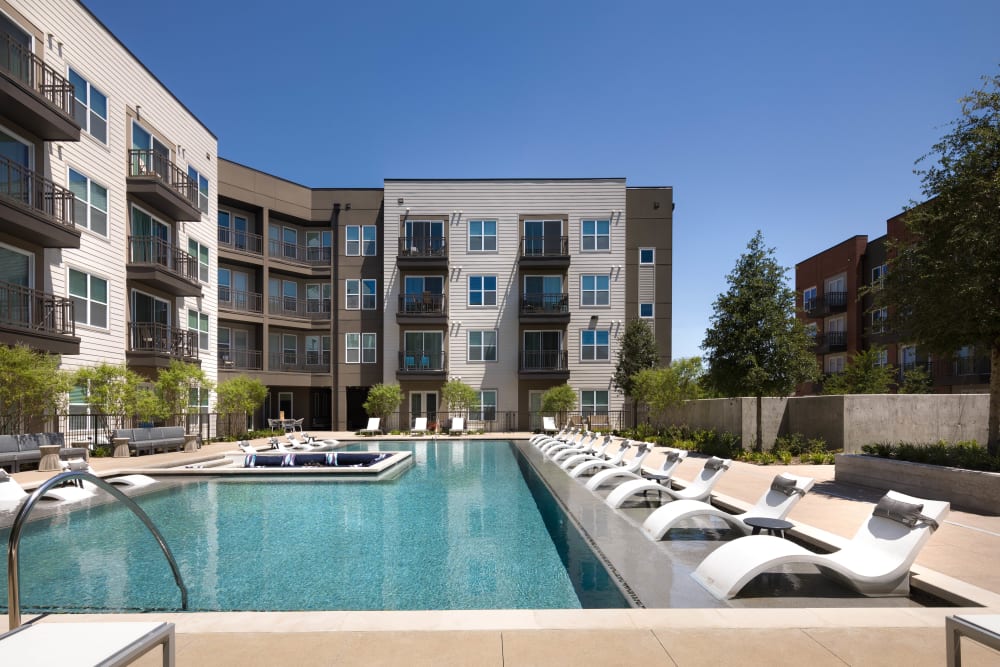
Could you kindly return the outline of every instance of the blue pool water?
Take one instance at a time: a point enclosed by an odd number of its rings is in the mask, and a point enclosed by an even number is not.
[[[514,446],[504,441],[381,442],[382,450],[413,450],[415,465],[393,481],[298,481],[264,482],[217,478],[183,483],[182,487],[137,498],[172,548],[188,588],[191,610],[374,610],[623,607],[627,605],[597,558],[590,552],[530,470],[522,475]],[[169,568],[152,537],[133,515],[117,503],[64,513],[30,524],[21,542],[21,597],[24,610],[85,610],[178,609],[181,602]],[[6,603],[6,566],[3,562],[2,599]],[[7,544],[7,531],[0,531],[0,543]]]

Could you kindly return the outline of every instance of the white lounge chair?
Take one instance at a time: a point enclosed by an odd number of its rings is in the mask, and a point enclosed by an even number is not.
[[[380,425],[380,418],[374,417],[376,418],[369,418],[366,428],[360,429],[359,433],[362,435],[371,434],[369,435],[381,434]]]
[[[660,540],[672,528],[681,521],[696,516],[715,516],[725,521],[746,534],[751,533],[751,527],[744,523],[743,518],[750,517],[777,519],[784,519],[801,498],[811,489],[815,482],[815,479],[783,473],[776,476],[769,487],[751,509],[734,515],[713,506],[705,501],[682,499],[668,503],[658,508],[647,517],[642,527],[645,534],[653,540]]]
[[[562,447],[554,447],[546,452],[546,456],[554,462],[558,463],[576,454],[586,454],[595,455],[598,450],[596,446],[599,440],[599,434],[595,432],[588,432],[586,437],[581,438],[578,442],[570,444],[569,443]]]
[[[569,471],[573,469],[578,465],[586,461],[593,459],[607,459],[607,451],[616,439],[614,436],[607,435],[602,439],[601,446],[592,451],[580,452],[572,454],[563,458],[559,463],[560,467],[564,470]]]
[[[139,474],[131,474],[110,478],[106,480],[109,484],[130,488],[140,488],[157,483],[155,479],[145,475]]]
[[[569,475],[574,478],[578,478],[586,474],[591,474],[603,468],[616,467],[622,465],[626,454],[632,446],[632,440],[624,439],[617,453],[609,459],[606,459],[595,456],[585,459],[570,470]]]
[[[460,417],[453,417],[451,423],[449,430],[449,434],[464,434],[466,431],[464,418]]]
[[[545,434],[555,434],[558,430],[556,426],[554,417],[550,416],[543,416],[542,432]]]
[[[0,509],[10,509],[17,506],[29,493],[12,477],[7,474],[5,470],[0,469]],[[73,502],[85,499],[95,495],[95,491],[92,487],[82,488],[74,486],[63,486],[49,489],[42,497],[43,500]]]
[[[584,430],[577,427],[571,427],[561,432],[555,436],[543,436],[534,442],[535,446],[543,451],[554,444],[570,442],[577,438]]]
[[[553,444],[544,448],[543,453],[549,458],[555,460],[557,456],[564,452],[571,451],[575,451],[582,452],[590,449],[590,444],[596,439],[596,435],[588,431],[582,431],[577,439],[563,442],[557,441]]]
[[[824,574],[833,575],[860,593],[869,596],[908,595],[910,567],[921,549],[950,510],[949,502],[920,499],[890,490],[874,507],[871,516],[859,529],[848,545],[832,554],[817,554],[783,538],[767,535],[751,535],[724,544],[709,555],[691,575],[719,600],[732,598],[757,575],[789,563],[808,563],[816,565]]]
[[[243,452],[247,454],[255,454],[261,452],[257,448],[253,446],[247,441],[244,440],[237,443],[238,448]]]
[[[606,499],[606,503],[613,508],[619,508],[632,496],[650,491],[655,491],[661,494],[667,494],[673,500],[693,500],[706,501],[710,496],[712,490],[723,474],[731,466],[732,460],[712,457],[705,462],[700,475],[683,489],[675,490],[657,480],[639,479],[627,481],[615,488]]]
[[[634,479],[640,478],[638,472],[641,470],[642,464],[650,452],[652,448],[648,443],[640,442],[638,445],[638,450],[632,460],[619,466],[601,470],[594,474],[586,484],[586,488],[590,490],[596,490],[605,484],[614,479],[622,477]]]
[[[318,439],[313,436],[304,433],[303,437],[306,444],[310,445],[315,449],[319,451],[324,451],[336,448],[337,445],[339,445],[339,441],[335,439]]]
[[[426,435],[428,431],[427,424],[428,420],[427,417],[416,417],[410,432],[410,436],[421,435]]]

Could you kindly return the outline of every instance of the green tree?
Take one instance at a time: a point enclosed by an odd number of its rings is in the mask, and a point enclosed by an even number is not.
[[[895,369],[891,364],[879,365],[882,348],[874,347],[857,353],[849,359],[843,371],[829,376],[823,381],[823,393],[828,395],[837,394],[881,394],[888,393],[895,380]]]
[[[918,366],[905,371],[903,375],[903,382],[898,388],[898,393],[903,394],[925,394],[932,393],[933,381],[929,372],[923,367]]]
[[[565,413],[576,410],[578,404],[576,391],[569,384],[563,384],[550,388],[543,393],[541,399],[541,413],[558,417],[560,422],[565,422]]]
[[[366,400],[363,406],[369,416],[377,417],[382,420],[383,428],[388,420],[388,416],[397,411],[403,400],[403,392],[398,384],[380,384],[375,385],[370,389]]]
[[[114,430],[126,427],[130,418],[135,417],[146,420],[162,417],[166,411],[161,401],[149,390],[142,387],[143,378],[123,364],[111,364],[103,363],[97,366],[85,367],[78,370],[72,376],[73,384],[85,390],[85,400],[96,414],[102,415],[102,426],[109,443]]]
[[[679,405],[685,401],[700,399],[703,395],[701,381],[704,371],[700,357],[676,359],[667,367],[642,370],[633,377],[633,390],[636,400],[648,405],[653,415],[659,415],[668,408]]]
[[[172,360],[167,368],[160,370],[155,385],[157,395],[164,405],[167,417],[177,420],[181,420],[181,415],[194,413],[199,410],[197,396],[194,392],[211,392],[213,384],[202,369],[196,365],[176,360]]]
[[[728,276],[729,290],[716,299],[710,325],[702,345],[708,362],[707,383],[725,396],[753,396],[757,399],[755,448],[763,448],[762,396],[785,396],[791,394],[799,383],[815,378],[817,371],[816,357],[812,351],[812,342],[795,313],[795,292],[787,286],[785,279],[786,270],[776,262],[773,249],[765,247],[762,234],[758,230]]]
[[[0,433],[9,434],[21,433],[31,429],[42,429],[34,425],[62,408],[65,396],[71,385],[68,374],[59,370],[59,357],[33,351],[24,345],[16,345],[12,347],[0,346]]]
[[[634,377],[642,370],[654,368],[659,364],[660,360],[653,332],[645,321],[640,319],[633,319],[628,322],[623,333],[616,366],[612,381],[614,387],[624,395],[630,398],[634,398]]]
[[[247,427],[247,415],[252,413],[262,405],[267,395],[267,387],[257,379],[239,375],[228,380],[221,382],[216,389],[216,411],[227,417],[228,433],[233,434],[233,420],[241,417],[241,425],[238,432],[242,434]]]
[[[906,233],[890,246],[889,272],[876,298],[890,309],[890,322],[901,335],[938,354],[947,354],[967,344],[988,348],[992,365],[988,425],[988,451],[995,456],[1000,452],[1000,301],[997,288],[1000,283],[1000,76],[983,77],[984,86],[961,99],[961,115],[951,123],[951,129],[917,163],[928,162],[927,168],[915,170],[921,179],[924,204],[911,204],[904,218]]]
[[[442,387],[441,394],[441,398],[450,413],[455,413],[455,417],[465,414],[479,407],[479,393],[474,388],[460,380],[454,379],[449,381]]]

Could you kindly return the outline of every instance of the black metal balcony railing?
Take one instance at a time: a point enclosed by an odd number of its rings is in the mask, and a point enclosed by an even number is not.
[[[930,361],[917,360],[905,362],[897,369],[897,381],[901,383],[905,381],[907,373],[916,370],[923,370],[930,378],[934,378],[934,363]]]
[[[847,292],[842,291],[840,292],[826,292],[823,297],[824,302],[830,311],[844,310],[847,305]]]
[[[569,236],[543,235],[545,236],[522,236],[521,241],[521,257],[528,258],[561,257],[569,257]]]
[[[289,352],[273,353],[269,355],[268,371],[320,373],[328,373],[330,369],[330,352],[307,351],[307,352]]]
[[[520,356],[520,370],[525,371],[560,371],[568,369],[568,356],[566,350],[522,350]]]
[[[75,336],[74,304],[71,300],[41,291],[5,282],[0,282],[0,325],[19,328],[34,332],[61,335]]]
[[[421,294],[400,294],[399,299],[398,314],[404,315],[441,315],[445,313],[445,294],[419,293]]]
[[[174,274],[197,284],[199,280],[197,259],[185,251],[158,237],[150,236],[129,236],[130,258],[130,263],[137,265],[151,265],[158,266]]]
[[[520,311],[523,314],[569,314],[569,295],[565,293],[528,293],[521,296]]]
[[[158,323],[150,323],[134,322],[129,324],[129,350],[135,352],[145,352],[168,356],[179,359],[198,359],[198,332],[183,330]]]
[[[446,353],[442,351],[418,350],[408,350],[399,352],[399,370],[413,373],[440,372],[446,369]]]
[[[128,151],[129,168],[128,177],[153,177],[188,201],[194,209],[199,209],[199,205],[197,184],[190,179],[187,173],[170,160],[168,156],[149,149],[132,149]]]
[[[271,258],[283,259],[294,263],[312,266],[327,266],[331,265],[332,249],[328,246],[311,246],[288,243],[273,239],[268,241],[268,253]]]
[[[953,363],[953,372],[954,376],[964,376],[987,375],[991,374],[991,362],[989,358],[983,357],[957,357]]]
[[[292,297],[272,296],[268,296],[268,311],[270,315],[275,315],[320,320],[330,319],[331,313],[331,299],[303,299]]]
[[[263,255],[263,236],[243,231],[234,230],[224,227],[218,227],[218,239],[219,247],[223,249],[230,249],[257,255]]]
[[[815,335],[816,353],[822,353],[842,351],[846,350],[847,344],[846,332],[840,331],[833,331]]]
[[[0,156],[0,198],[31,212],[42,215],[49,220],[71,229],[75,229],[74,214],[74,196],[71,191],[60,186],[18,163]]]
[[[222,370],[262,370],[262,352],[258,350],[235,350],[223,348],[218,348],[217,353],[219,361],[219,368]]]
[[[263,312],[263,294],[234,290],[230,287],[220,286],[218,290],[219,309],[224,310],[246,313],[259,314]]]
[[[46,64],[6,32],[0,32],[0,67],[7,75],[38,95],[69,118],[73,118],[75,113],[75,103],[74,86],[54,69]]]
[[[402,236],[398,238],[398,256],[403,257],[437,257],[442,258],[447,257],[447,241],[445,236],[434,236],[412,235],[410,236]]]

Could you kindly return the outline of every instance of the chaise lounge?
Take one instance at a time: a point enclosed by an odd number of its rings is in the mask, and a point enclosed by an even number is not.
[[[373,418],[369,418],[368,423],[366,428],[358,430],[360,435],[376,435],[381,433],[380,426],[380,418],[377,417]]]
[[[653,480],[640,479],[627,481],[614,489],[606,499],[606,503],[613,508],[619,508],[632,496],[652,491],[670,496],[671,500],[693,500],[704,501],[709,498],[714,487],[724,473],[731,466],[732,460],[712,457],[705,462],[700,475],[683,489],[677,490]]]

